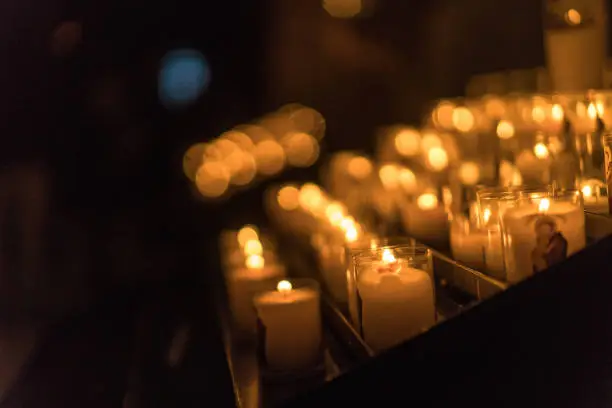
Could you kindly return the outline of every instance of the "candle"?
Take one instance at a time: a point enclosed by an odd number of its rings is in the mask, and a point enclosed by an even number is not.
[[[547,197],[538,199],[507,209],[502,217],[502,224],[505,236],[504,243],[504,253],[506,264],[507,282],[515,283],[554,264],[562,261],[572,254],[584,248],[586,242],[585,231],[585,219],[583,210],[579,202],[562,201]],[[579,201],[580,195],[573,192],[574,197]]]
[[[230,309],[231,314],[236,328],[241,334],[254,333],[256,325],[256,315],[253,306],[253,298],[256,294],[269,286],[270,282],[274,282],[285,276],[285,270],[282,266],[275,264],[267,264],[261,255],[252,255],[247,258],[244,266],[233,270],[226,275],[226,280]]]
[[[471,224],[464,216],[459,215],[451,224],[450,237],[451,251],[454,259],[459,262],[469,267],[483,272],[485,268],[485,248],[487,236],[486,231],[477,229],[475,225]],[[477,281],[471,273],[462,268],[454,268],[453,283],[460,289],[474,296],[478,296],[478,285]]]
[[[316,282],[308,280],[290,282],[285,280],[278,282],[276,290],[264,292],[256,296],[254,302],[263,332],[265,358],[268,366],[273,369],[282,370],[298,370],[310,367],[318,362],[321,357],[322,335],[320,304],[320,297]]]
[[[602,181],[594,179],[592,180],[588,180],[584,182],[581,189],[583,196],[585,210],[593,213],[606,214],[609,212],[609,208],[608,197],[601,196],[601,188],[604,184]]]
[[[407,259],[396,259],[391,249],[383,249],[381,260],[376,260],[369,262],[361,262],[357,256],[355,260],[358,272],[357,281],[358,292],[362,301],[362,325],[365,342],[375,350],[380,351],[396,345],[418,334],[432,326],[435,322],[435,314],[433,285],[429,274],[425,271],[410,267]]]
[[[403,225],[409,235],[419,240],[427,242],[448,242],[449,232],[449,224],[448,215],[444,207],[439,204],[437,196],[432,193],[425,193],[418,197],[416,203],[407,203],[403,205],[400,212]]]

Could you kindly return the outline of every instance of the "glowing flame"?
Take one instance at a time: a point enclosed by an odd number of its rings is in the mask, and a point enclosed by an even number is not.
[[[483,212],[483,221],[486,225],[488,223],[491,217],[492,213],[490,209],[489,208],[485,208]]]
[[[337,203],[331,203],[326,207],[325,213],[328,219],[332,224],[337,225],[341,224],[344,219],[344,210],[341,204]]]
[[[385,249],[383,252],[382,257],[382,261],[387,264],[394,263],[397,261],[393,253],[390,249]]]
[[[280,292],[284,293],[288,292],[292,290],[292,285],[289,281],[285,280],[281,280],[283,281],[278,282],[277,286],[277,290]]]
[[[438,206],[438,199],[436,195],[432,193],[425,193],[418,197],[417,202],[418,207],[423,210],[430,210]]]
[[[355,219],[352,217],[345,217],[341,220],[340,224],[340,228],[341,228],[344,230],[350,229],[355,227],[356,223]]]
[[[549,151],[547,147],[544,143],[537,143],[534,148],[534,153],[538,159],[546,159],[549,155]]]
[[[253,254],[253,255],[248,256],[245,263],[246,263],[247,268],[252,269],[261,269],[263,268],[265,264],[265,260],[264,259],[261,255],[257,255]]]
[[[498,124],[496,131],[497,134],[500,139],[509,139],[513,137],[515,133],[515,131],[514,127],[512,123],[508,121],[500,121]]]
[[[541,212],[545,212],[549,210],[550,206],[550,200],[546,198],[545,198],[541,200],[538,207],[538,211]]]
[[[563,120],[563,118],[564,114],[563,109],[559,104],[556,104],[552,106],[551,115],[553,120],[558,122]]]
[[[591,103],[588,107],[587,110],[587,114],[590,119],[596,119],[598,115],[598,113],[597,109],[595,105]]]
[[[261,255],[263,252],[263,247],[260,241],[258,240],[251,240],[247,241],[244,247],[244,253],[247,255]]]
[[[247,242],[253,240],[258,240],[259,236],[257,230],[254,226],[245,226],[238,232],[237,239],[238,241],[240,246],[244,248]]]
[[[283,186],[279,191],[277,195],[277,199],[280,207],[287,211],[291,211],[297,209],[299,206],[299,198],[300,192],[296,187],[292,186]]]
[[[585,185],[581,190],[584,197],[591,197],[593,194],[593,188],[589,185]]]
[[[358,233],[357,229],[353,226],[347,228],[345,234],[345,238],[347,242],[355,242],[358,238]]]
[[[449,162],[448,155],[444,148],[440,147],[431,148],[427,154],[427,156],[430,166],[436,171],[444,170],[448,165]]]

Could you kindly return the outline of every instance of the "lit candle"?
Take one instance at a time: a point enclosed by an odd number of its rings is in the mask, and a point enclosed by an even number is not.
[[[362,327],[365,340],[373,349],[378,351],[386,349],[407,340],[432,326],[435,322],[435,314],[433,284],[429,274],[422,270],[409,267],[407,260],[397,260],[391,249],[385,249],[382,254],[382,259],[363,265],[358,265],[357,288],[362,301]]]
[[[321,356],[322,334],[319,291],[315,281],[303,280],[303,285],[296,281],[292,283],[286,280],[278,282],[276,290],[264,292],[256,296],[254,302],[263,332],[265,356],[267,364],[271,369],[286,370],[297,370],[307,368],[317,363]]]
[[[226,280],[230,309],[235,326],[238,331],[242,333],[254,333],[256,326],[256,315],[253,306],[253,299],[254,295],[268,287],[270,284],[285,276],[285,270],[282,266],[275,264],[266,264],[264,258],[260,255],[250,255],[246,260],[245,265],[241,268],[235,269],[226,275]]]
[[[533,199],[528,202],[506,210],[502,217],[502,224],[505,236],[504,243],[504,253],[506,264],[507,282],[516,283],[565,259],[570,255],[584,248],[586,242],[585,233],[585,219],[583,210],[579,202],[562,201],[548,198]],[[574,197],[579,198],[574,192]]]
[[[601,190],[604,185],[602,181],[594,179],[592,180],[588,180],[583,183],[581,189],[583,195],[585,211],[602,214],[607,214],[609,211],[608,197],[601,196]]]
[[[449,224],[448,215],[444,207],[440,205],[436,194],[428,192],[419,196],[415,202],[403,205],[400,212],[403,225],[409,235],[419,240],[427,242],[448,242],[449,232]]]

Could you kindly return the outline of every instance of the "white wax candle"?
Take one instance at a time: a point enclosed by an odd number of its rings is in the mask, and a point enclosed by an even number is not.
[[[506,280],[502,236],[499,229],[489,229],[486,233],[486,238],[484,255],[485,261],[485,269],[486,273],[495,278],[504,281]]]
[[[321,352],[322,334],[319,292],[312,288],[302,288],[292,289],[289,281],[283,281],[279,283],[278,290],[265,292],[255,298],[255,305],[260,320],[265,330],[265,352],[267,364],[272,368],[283,370],[293,370],[307,368],[312,365],[316,364]]]
[[[486,235],[485,231],[477,230],[470,230],[466,227],[467,221],[463,216],[452,223],[450,237],[451,251],[454,259],[460,263],[479,271],[484,271],[485,263],[485,253]],[[478,296],[478,283],[472,274],[464,269],[459,268],[455,268],[453,276],[453,284],[460,289],[474,296]]]
[[[274,264],[268,264],[259,268],[254,268],[244,267],[235,269],[226,275],[226,280],[230,309],[235,326],[238,331],[244,333],[255,333],[257,317],[253,305],[253,299],[256,294],[268,288],[275,282],[285,276],[285,270],[282,266]]]
[[[547,63],[552,84],[556,92],[581,91],[591,89],[600,89],[602,85],[605,49],[603,32],[593,24],[579,28],[563,29],[551,29],[545,30],[544,35]]]
[[[520,281],[561,261],[570,255],[582,249],[586,245],[585,228],[585,218],[583,210],[578,205],[567,202],[557,202],[542,198],[541,202],[507,209],[503,217],[503,223],[506,236],[506,246],[505,255],[507,279],[508,283],[515,283]]]
[[[431,327],[435,322],[435,311],[433,285],[429,274],[425,271],[409,267],[406,262],[400,260],[389,268],[390,264],[378,263],[373,263],[371,268],[360,270],[357,283],[362,302],[362,324],[364,336],[366,343],[375,350],[380,351],[396,345],[414,336]]]
[[[333,245],[324,245],[318,252],[318,257],[322,275],[326,286],[333,298],[339,302],[347,302],[348,294],[348,290],[346,273],[345,248],[339,244]]]
[[[444,241],[448,242],[449,236],[449,223],[447,211],[441,206],[430,208],[421,209],[416,203],[408,203],[403,205],[400,211],[402,223],[408,234],[418,240],[429,241]]]

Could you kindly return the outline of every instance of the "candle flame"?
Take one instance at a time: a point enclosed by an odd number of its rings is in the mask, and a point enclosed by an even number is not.
[[[377,248],[378,247],[377,242],[375,239],[372,239],[370,242],[370,248],[373,250]]]
[[[287,280],[283,280],[277,283],[277,290],[280,292],[284,293],[288,292],[292,290],[292,284]]]
[[[357,229],[353,226],[352,226],[346,230],[345,234],[345,238],[347,242],[355,242],[358,238],[358,233]]]
[[[550,200],[546,198],[545,198],[541,200],[538,207],[539,212],[545,212],[549,210],[550,206]]]
[[[265,266],[265,262],[264,258],[260,255],[257,255],[253,254],[255,255],[249,255],[246,260],[246,264],[247,268],[252,269],[261,269]]]
[[[590,119],[596,119],[598,115],[598,113],[597,109],[595,105],[591,103],[588,107],[587,109],[587,113]]]
[[[515,129],[512,123],[508,121],[500,121],[497,126],[496,132],[499,138],[502,139],[509,139],[513,137],[515,133]]]
[[[584,197],[591,197],[593,194],[593,188],[589,185],[585,185],[582,189],[582,193]]]
[[[247,241],[244,246],[244,252],[247,256],[250,255],[261,255],[263,252],[263,247],[260,241],[256,239],[252,239],[252,240]]]
[[[489,221],[491,217],[492,213],[490,209],[489,208],[485,208],[483,212],[483,220],[486,225]]]
[[[418,197],[417,202],[418,207],[423,210],[429,210],[433,209],[438,206],[438,199],[435,194],[431,193],[425,193]]]
[[[387,264],[394,263],[396,262],[396,259],[393,253],[390,249],[385,249],[383,252],[382,257],[382,261]]]
[[[537,143],[534,148],[534,153],[538,159],[546,159],[549,155],[549,151],[547,147],[544,143]]]

